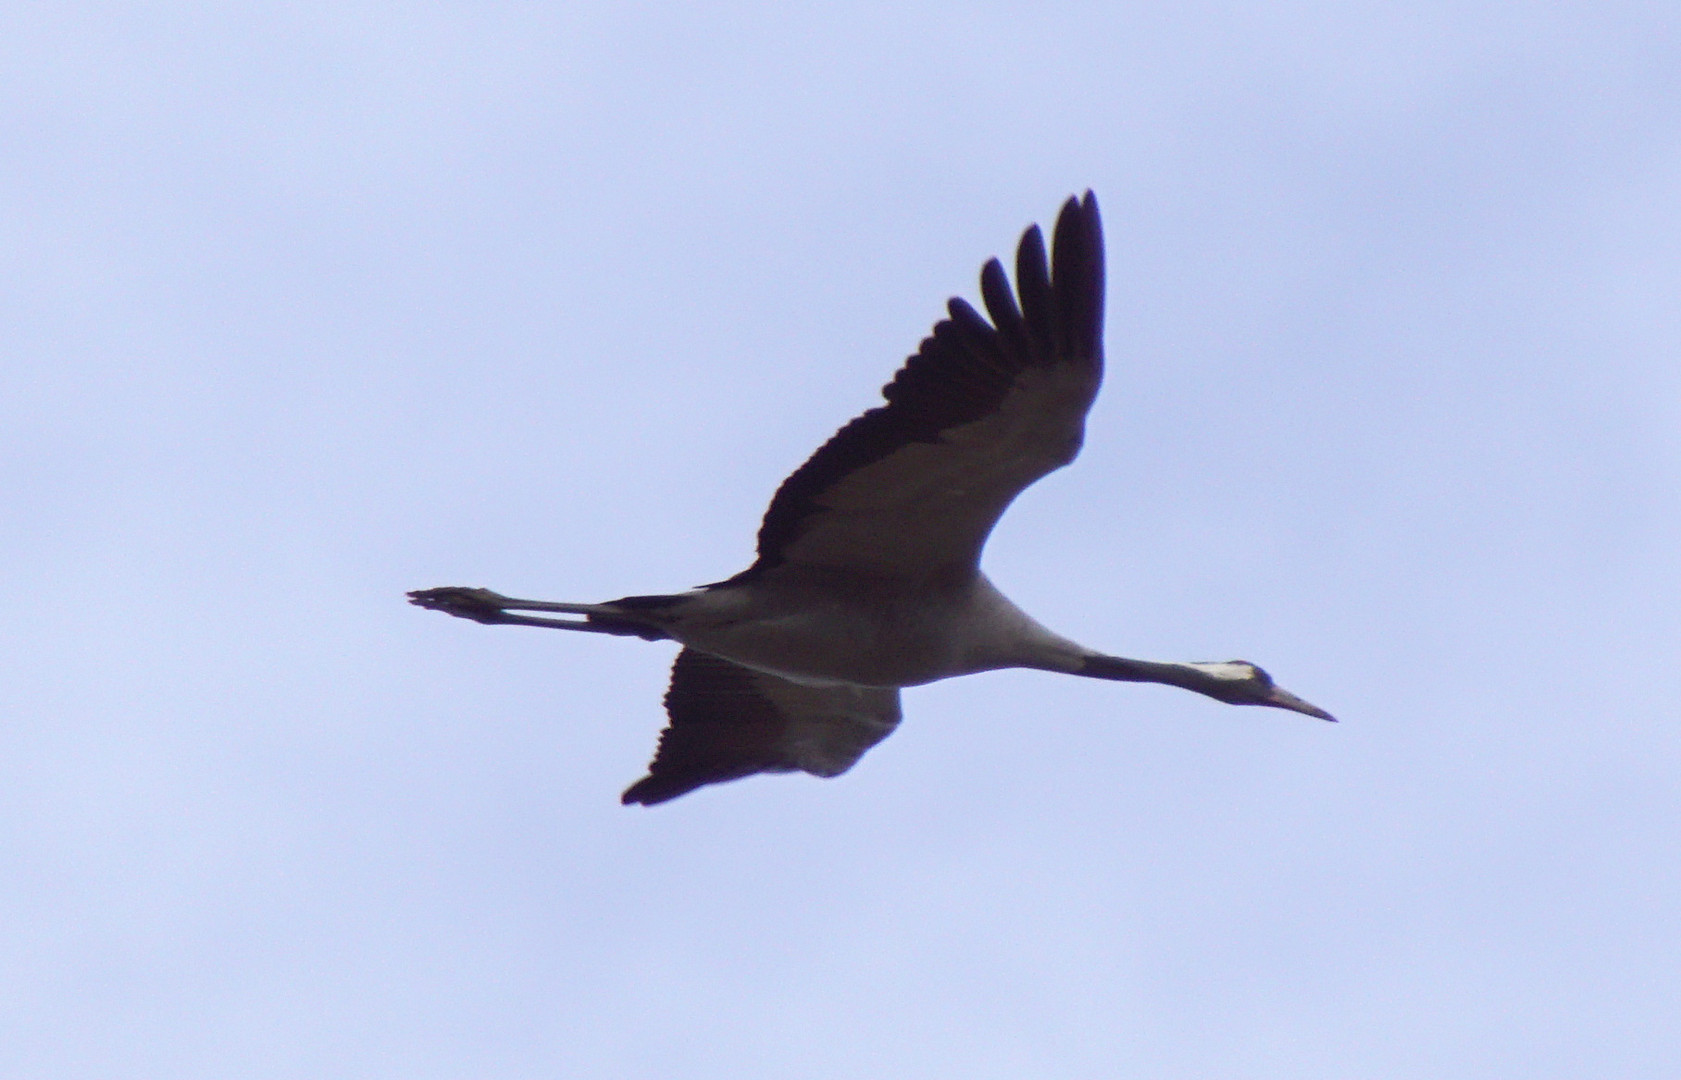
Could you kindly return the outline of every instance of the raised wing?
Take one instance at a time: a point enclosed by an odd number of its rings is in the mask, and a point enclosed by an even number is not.
[[[882,392],[888,403],[849,422],[781,485],[765,516],[758,537],[758,560],[737,579],[756,577],[784,565],[839,569],[892,576],[970,573],[976,568],[987,536],[1010,502],[1036,479],[1074,459],[1083,440],[1084,418],[1101,384],[1104,263],[1100,219],[1095,197],[1088,191],[1082,200],[1069,199],[1058,217],[1050,263],[1037,225],[1025,231],[1015,259],[1019,308],[1001,264],[994,258],[982,269],[981,288],[990,323],[959,297],[948,302],[948,314]]]
[[[757,773],[803,771],[827,778],[847,771],[867,750],[892,732],[901,718],[897,689],[844,686],[820,687],[795,683],[688,648],[677,656],[665,702],[669,720],[647,775],[622,793],[622,803],[652,805],[673,799],[703,785],[734,780]]]

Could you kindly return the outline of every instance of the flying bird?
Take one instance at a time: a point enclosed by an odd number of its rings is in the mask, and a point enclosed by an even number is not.
[[[988,318],[959,297],[882,392],[887,402],[850,421],[781,484],[762,521],[754,564],[729,579],[675,594],[641,595],[595,604],[520,600],[480,588],[448,587],[410,592],[411,603],[482,623],[539,626],[680,642],[664,702],[669,721],[646,775],[623,792],[622,803],[656,805],[701,787],[769,771],[838,776],[895,729],[901,718],[899,688],[990,670],[1021,667],[1111,680],[1170,684],[1232,704],[1272,706],[1331,721],[1334,717],[1277,686],[1268,674],[1250,662],[1166,663],[1107,656],[1050,631],[1009,601],[978,568],[983,545],[1004,510],[1030,483],[1075,459],[1103,369],[1104,257],[1098,206],[1090,191],[1064,203],[1055,227],[1049,260],[1039,227],[1028,227],[1017,248],[1014,295],[1004,267],[994,258],[981,271],[980,288]]]

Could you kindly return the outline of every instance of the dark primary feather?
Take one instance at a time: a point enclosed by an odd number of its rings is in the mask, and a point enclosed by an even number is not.
[[[1015,495],[1039,477],[1073,459],[1082,437],[1084,416],[1101,382],[1104,281],[1101,226],[1095,197],[1088,191],[1083,199],[1069,199],[1059,214],[1050,263],[1037,225],[1025,231],[1016,255],[1016,299],[996,258],[982,269],[981,292],[991,323],[961,298],[949,301],[948,315],[882,391],[888,404],[868,411],[846,425],[780,486],[760,526],[757,562],[733,581],[749,580],[789,562],[836,566],[882,573],[972,571],[988,532]]]
[[[797,684],[693,649],[683,649],[675,661],[665,703],[669,718],[647,776],[628,788],[621,797],[622,803],[652,805],[673,799],[701,786],[737,779],[760,772],[805,771],[825,778],[846,771],[870,748],[893,731],[900,717],[897,689]]]

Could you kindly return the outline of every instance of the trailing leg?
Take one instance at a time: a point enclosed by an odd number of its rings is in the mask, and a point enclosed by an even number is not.
[[[637,636],[649,640],[659,640],[668,636],[658,629],[625,618],[624,614],[607,605],[598,605],[525,600],[506,597],[487,589],[466,587],[442,587],[409,592],[410,603],[421,607],[490,625],[527,625],[626,636]],[[561,619],[512,614],[521,611],[547,611],[583,615],[586,619]]]

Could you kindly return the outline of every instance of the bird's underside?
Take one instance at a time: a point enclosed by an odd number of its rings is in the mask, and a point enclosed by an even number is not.
[[[1219,664],[1162,664],[1104,656],[1053,634],[1029,618],[988,584],[977,568],[986,536],[1012,500],[1039,477],[1073,460],[1102,377],[1103,250],[1097,205],[1091,193],[1063,205],[1049,259],[1037,226],[1026,231],[1017,251],[1015,293],[997,259],[984,267],[980,287],[990,321],[959,298],[883,392],[887,402],[847,424],[779,487],[760,528],[757,561],[736,577],[683,594],[628,597],[599,605],[518,600],[482,589],[454,587],[411,592],[411,603],[484,623],[542,626],[681,642],[665,701],[669,721],[647,774],[623,794],[623,802],[655,805],[702,786],[764,772],[802,771],[827,778],[843,772],[898,725],[900,687],[998,667],[1030,667],[1116,680],[1170,683],[1234,704],[1271,705],[1331,720],[1331,716],[1276,687],[1266,673],[1240,660]]]

